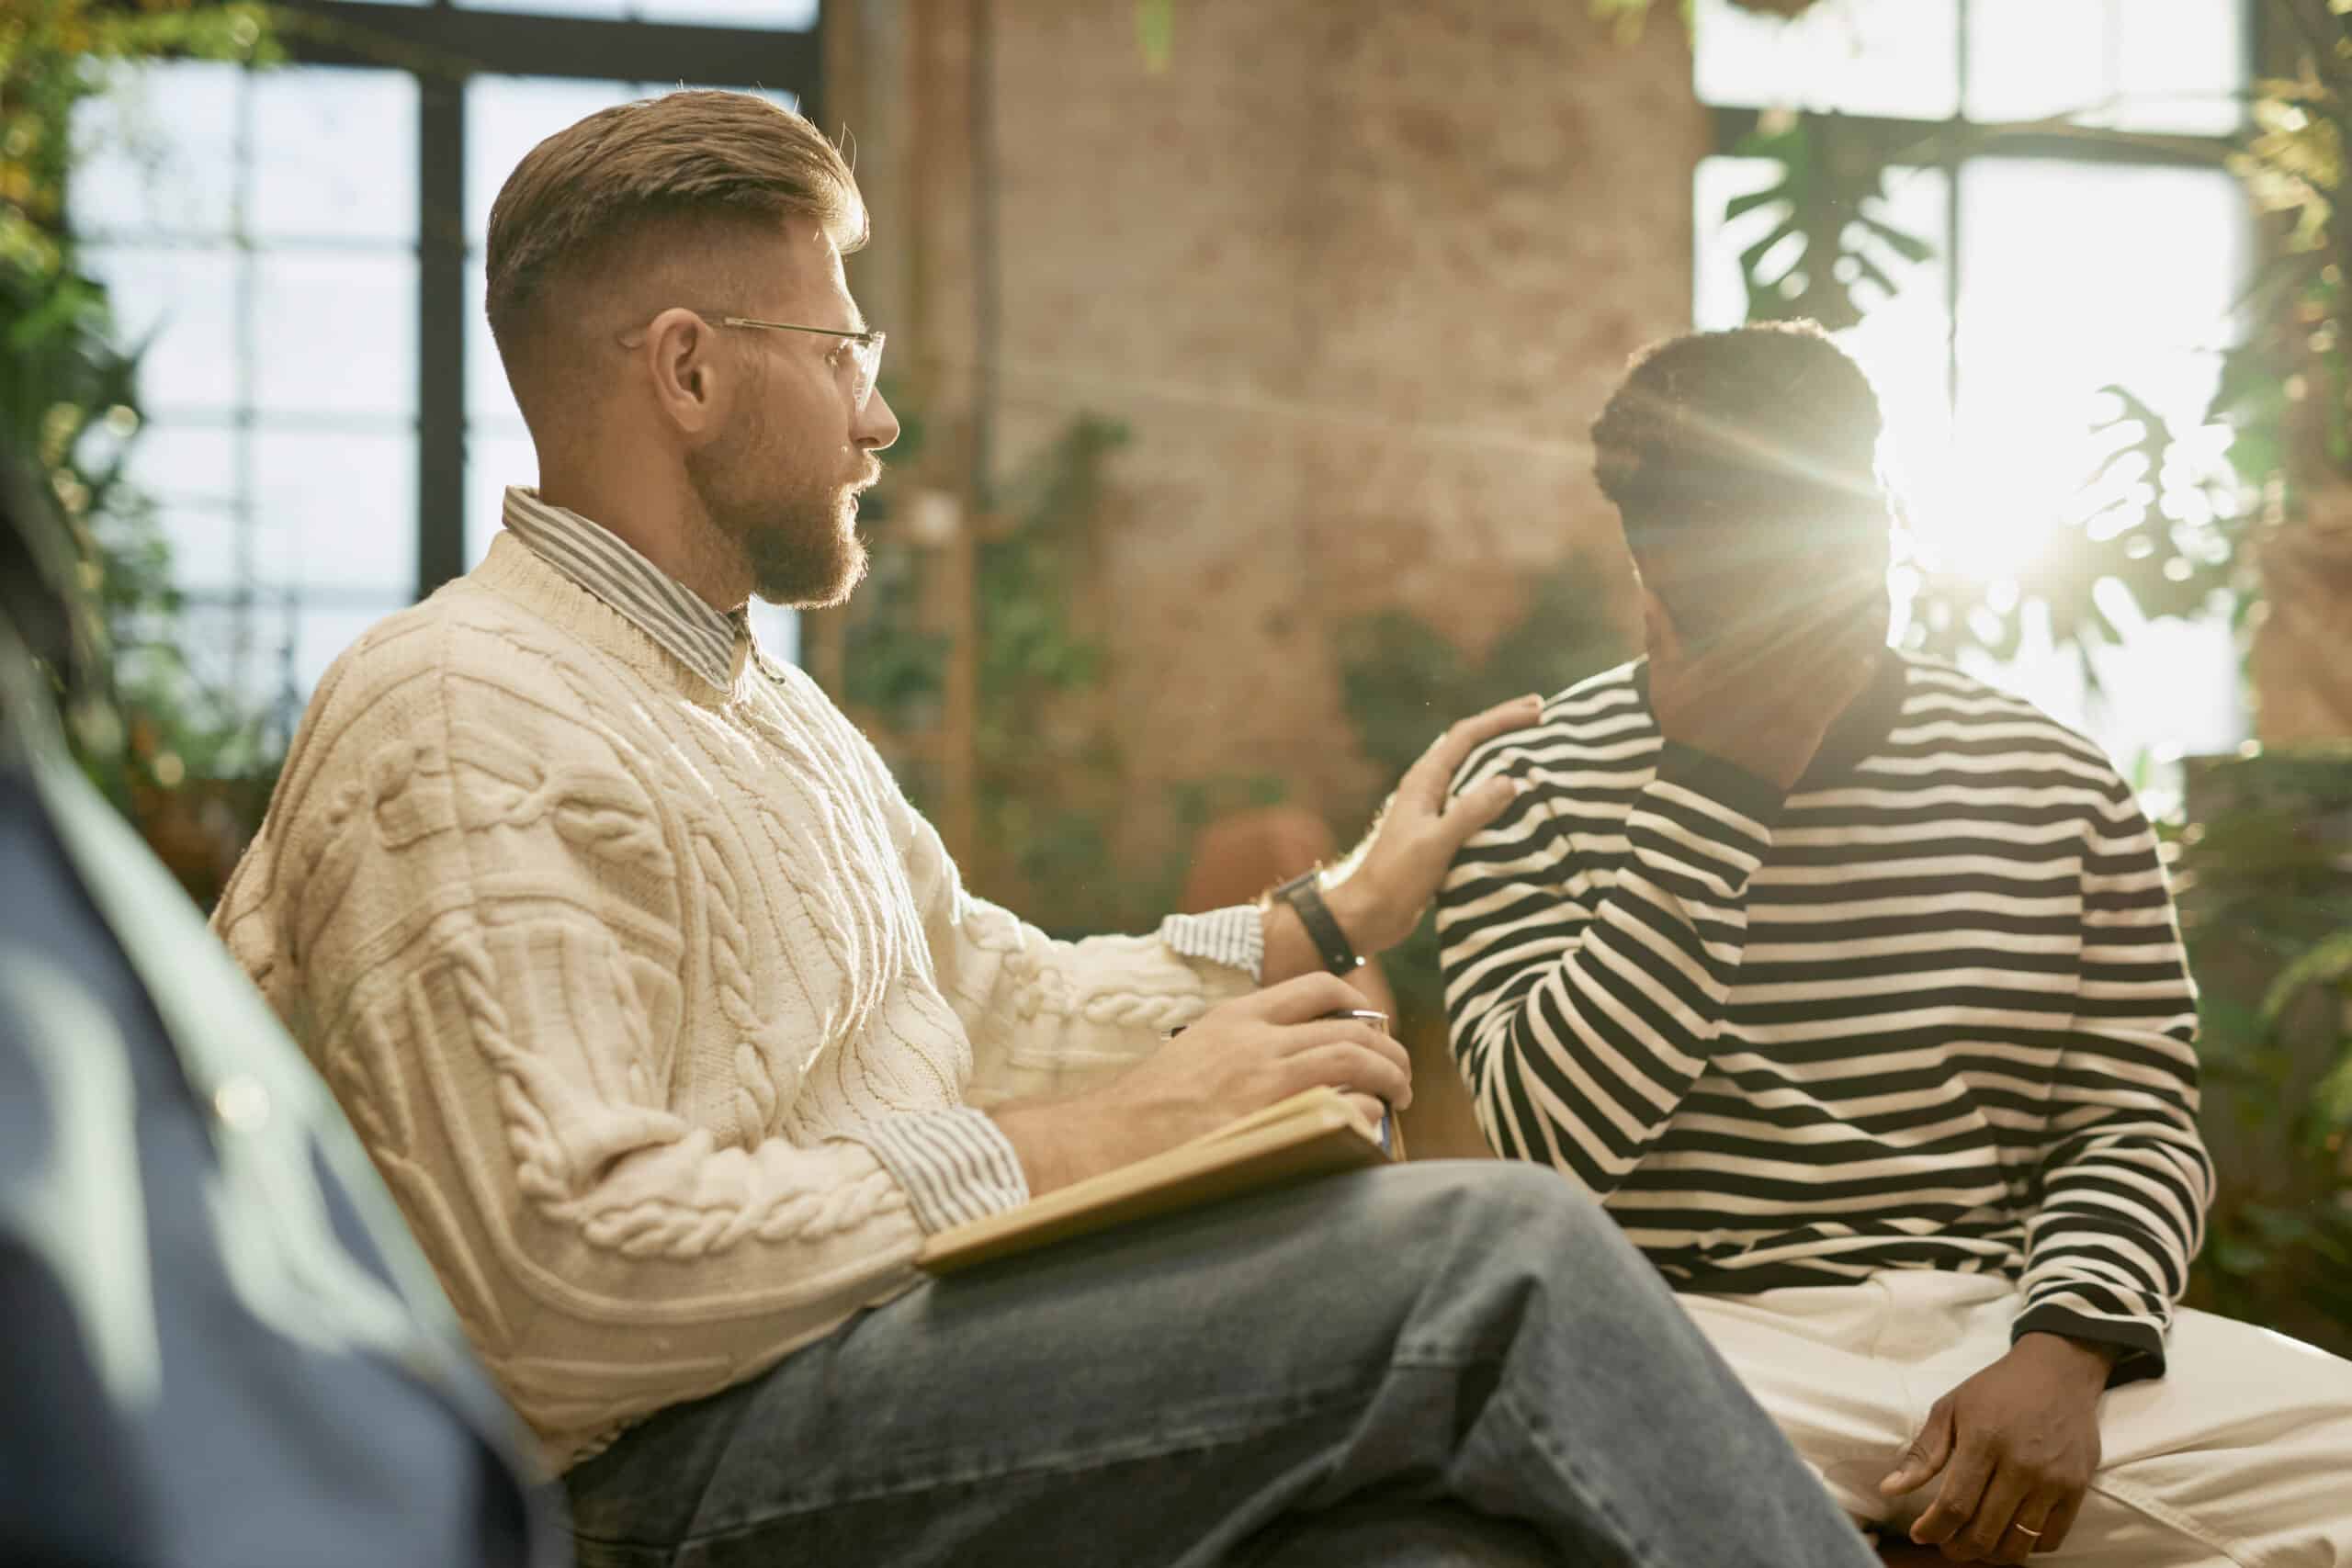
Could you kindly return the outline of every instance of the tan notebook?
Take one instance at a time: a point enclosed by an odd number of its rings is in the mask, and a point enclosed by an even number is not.
[[[1054,1243],[1179,1210],[1198,1207],[1287,1181],[1386,1163],[1390,1157],[1338,1091],[1318,1087],[1177,1147],[1051,1192],[1023,1205],[931,1236],[916,1262],[933,1274],[947,1274]]]

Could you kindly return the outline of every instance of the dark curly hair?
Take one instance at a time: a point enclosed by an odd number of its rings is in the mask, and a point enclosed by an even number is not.
[[[1634,356],[1628,374],[1592,427],[1596,479],[1619,511],[1635,553],[1662,531],[1695,525],[1800,530],[1822,545],[1883,536],[1890,513],[1875,460],[1883,421],[1875,391],[1861,369],[1814,322],[1798,321],[1681,336],[1653,345]]]

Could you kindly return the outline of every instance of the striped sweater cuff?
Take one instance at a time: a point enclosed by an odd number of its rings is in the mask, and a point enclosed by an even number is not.
[[[907,1193],[918,1223],[928,1235],[1023,1204],[1030,1195],[1016,1151],[992,1120],[979,1110],[963,1108],[892,1116],[842,1135],[868,1148]]]
[[[1262,979],[1263,953],[1263,916],[1256,906],[1238,906],[1197,915],[1171,915],[1163,921],[1159,933],[1163,943],[1179,955],[1210,962],[1245,972],[1254,982]]]
[[[2118,1351],[2107,1385],[2110,1388],[2143,1380],[2163,1376],[2165,1370],[2165,1345],[2162,1323],[2141,1318],[2112,1318],[2094,1315],[2047,1302],[2030,1305],[2012,1323],[2011,1341],[2030,1333],[2041,1332],[2109,1346]]]

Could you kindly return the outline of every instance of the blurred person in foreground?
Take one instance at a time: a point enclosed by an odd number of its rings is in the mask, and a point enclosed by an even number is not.
[[[1868,1562],[1858,1536],[1599,1211],[1550,1174],[1489,1164],[1399,1168],[1292,1188],[922,1284],[913,1261],[926,1235],[1172,1145],[1314,1085],[1401,1104],[1410,1092],[1403,1050],[1378,1032],[1321,1017],[1357,999],[1335,973],[1408,934],[1457,843],[1503,806],[1508,785],[1447,805],[1443,784],[1474,743],[1532,716],[1532,699],[1456,728],[1408,777],[1352,873],[1304,911],[1290,899],[1168,921],[1155,936],[1057,942],[966,892],[936,834],[823,693],[753,645],[746,603],[836,604],[861,574],[855,504],[899,427],[875,380],[881,343],[847,291],[841,255],[865,238],[863,204],[839,152],[802,118],[747,96],[690,91],[600,112],[540,143],[505,182],[488,232],[488,314],[538,454],[540,487],[508,493],[504,530],[475,571],[366,635],[325,676],[216,924],[343,1097],[497,1380],[567,1477],[582,1557],[592,1563],[1151,1563],[1442,1562],[1830,1565]]]
[[[1955,667],[1887,648],[1890,503],[1874,476],[1882,415],[1862,371],[1816,329],[1802,325],[1685,336],[1640,356],[1592,430],[1599,483],[1617,507],[1646,594],[1648,656],[1552,698],[1542,725],[1483,747],[1457,781],[1472,795],[1514,780],[1516,802],[1464,847],[1438,901],[1452,1042],[1488,1138],[1506,1156],[1554,1164],[1601,1201],[1849,1509],[1962,1561],[2138,1567],[2352,1564],[2352,1365],[2277,1335],[2175,1305],[2200,1240],[2213,1173],[2199,1135],[2195,1001],[2155,842],[2126,784],[2094,744]]]
[[[553,1490],[524,1482],[522,1432],[472,1365],[438,1288],[323,1086],[171,878],[65,754],[56,711],[99,680],[88,615],[67,597],[76,565],[70,544],[27,473],[0,455],[0,1562],[57,1568],[520,1567],[569,1560]]]

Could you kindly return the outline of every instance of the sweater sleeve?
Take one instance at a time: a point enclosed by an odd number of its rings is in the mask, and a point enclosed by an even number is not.
[[[2056,1071],[2040,1168],[2040,1201],[2030,1222],[2025,1308],[2013,1325],[2016,1335],[2044,1330],[2120,1348],[2115,1382],[2161,1374],[2171,1304],[2184,1291],[2212,1194],[2213,1172],[2198,1129],[2197,1010],[2174,910],[2152,832],[2120,778],[2109,778],[2100,808],[2086,825],[2078,1003]]]
[[[1436,919],[1452,1046],[1483,1131],[1498,1154],[1555,1164],[1600,1196],[1612,1191],[1654,1143],[1706,1067],[1745,940],[1747,884],[1760,863],[1781,793],[1740,769],[1668,741],[1652,778],[1634,795],[1623,829],[1630,849],[1611,882],[1596,874],[1551,811],[1554,791],[1539,784],[1461,851],[1440,891]],[[1456,783],[1457,793],[1498,772],[1532,768],[1520,750],[1475,755]],[[1572,766],[1547,754],[1546,768]]]
[[[1208,1008],[1254,988],[1258,958],[1254,910],[1170,920],[1155,937],[1103,936],[1061,942],[967,890],[936,830],[890,785],[899,816],[897,833],[941,987],[969,1035],[975,1066],[967,1095],[976,1106],[1071,1091],[1114,1074],[1157,1049],[1170,1030],[1191,1022]]]
[[[345,681],[315,704],[262,834],[229,890],[215,923],[332,1085],[431,1260],[483,1360],[560,1465],[629,1420],[735,1383],[864,1306],[908,1285],[922,1232],[916,1203],[883,1153],[861,1141],[795,1143],[770,1129],[784,1055],[824,1037],[828,1023],[805,998],[736,1032],[727,1059],[695,1064],[691,1080],[725,1098],[691,1122],[675,1108],[688,931],[714,916],[693,863],[697,830],[634,773],[587,718],[547,699],[429,669],[387,682]]]

